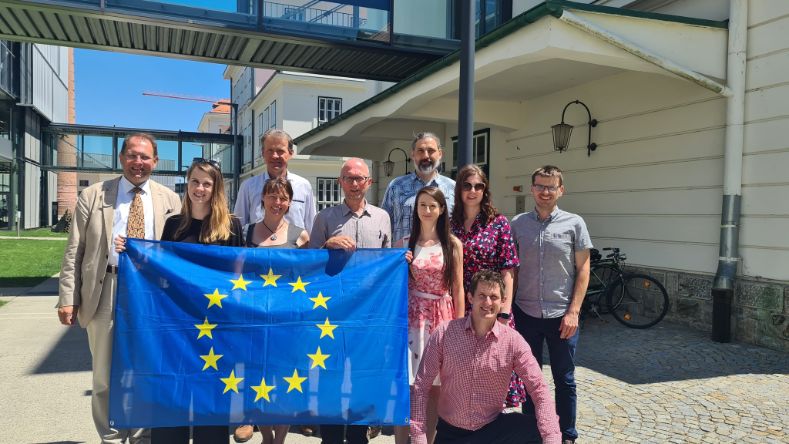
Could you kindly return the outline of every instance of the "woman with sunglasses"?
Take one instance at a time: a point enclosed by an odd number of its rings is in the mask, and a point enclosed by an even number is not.
[[[187,190],[183,200],[181,213],[170,217],[165,221],[161,241],[167,241],[195,243],[224,246],[242,246],[241,227],[240,221],[230,213],[224,189],[224,182],[219,163],[212,160],[196,158],[186,173]],[[151,444],[190,444],[189,426],[151,428]],[[227,442],[229,433],[227,424],[220,426],[195,426],[193,429],[192,444],[205,444],[221,442]],[[125,238],[118,238],[115,243],[117,252],[123,251],[125,247]]]
[[[505,285],[505,297],[498,319],[514,328],[515,324],[511,314],[511,307],[513,294],[514,271],[520,264],[510,225],[506,217],[498,212],[492,204],[488,178],[480,167],[472,164],[462,167],[458,173],[456,181],[455,200],[451,222],[452,233],[459,238],[463,245],[463,272],[464,288],[470,288],[471,278],[476,272],[485,269],[493,270],[502,273]],[[517,375],[513,373],[509,392],[505,403],[507,407],[517,407],[525,398],[525,388]],[[470,305],[466,307],[467,313],[471,309]]]
[[[451,234],[449,227],[449,218],[446,201],[443,193],[436,187],[429,186],[423,188],[416,194],[410,236],[400,241],[406,245],[410,253],[408,311],[408,345],[410,353],[409,368],[409,377],[412,387],[426,345],[431,333],[443,322],[465,316],[462,268],[463,260],[462,246],[459,240]],[[433,441],[438,418],[437,407],[440,382],[437,378],[430,393],[426,425],[428,443]],[[409,427],[395,427],[396,444],[405,444],[408,440]]]
[[[309,243],[309,235],[305,229],[289,223],[284,217],[288,212],[294,193],[291,185],[285,178],[275,178],[267,181],[264,186],[262,194],[262,205],[264,209],[264,219],[254,223],[244,226],[244,246],[254,248],[306,248]],[[263,437],[263,444],[281,444],[285,442],[290,426],[286,425],[277,425],[273,426],[259,425],[258,427]]]

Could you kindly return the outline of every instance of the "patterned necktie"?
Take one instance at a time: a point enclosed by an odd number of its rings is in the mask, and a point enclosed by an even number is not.
[[[127,227],[127,237],[134,238],[145,238],[145,228],[143,204],[141,196],[142,189],[139,187],[135,187],[130,191],[135,194],[129,210],[129,213]]]

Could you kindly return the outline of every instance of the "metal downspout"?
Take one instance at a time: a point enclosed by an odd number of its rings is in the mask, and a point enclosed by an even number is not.
[[[727,86],[676,63],[605,29],[567,10],[562,10],[560,20],[576,28],[593,35],[642,59],[712,91],[728,97],[732,93]],[[729,54],[731,55],[731,24],[730,26]]]
[[[744,143],[744,107],[745,95],[748,5],[746,0],[730,0],[727,70],[727,84],[732,93],[727,98],[727,117],[725,137],[723,191],[718,265],[712,288],[713,307],[712,324],[712,340],[719,342],[731,342],[731,307],[734,296],[735,281],[738,263],[740,259],[738,250],[742,186],[742,166]]]

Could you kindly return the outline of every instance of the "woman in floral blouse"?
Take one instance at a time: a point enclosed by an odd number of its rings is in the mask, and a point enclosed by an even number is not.
[[[500,272],[504,278],[506,299],[502,304],[499,320],[514,328],[514,320],[511,315],[511,306],[513,299],[513,285],[515,269],[519,266],[518,256],[508,220],[492,205],[488,178],[478,165],[468,165],[460,169],[456,178],[455,201],[451,219],[451,228],[454,235],[459,238],[463,245],[463,266],[464,288],[470,288],[471,277],[479,270],[488,269]],[[510,389],[506,401],[506,407],[517,407],[525,398],[525,389],[519,378],[513,373]],[[467,313],[471,307],[467,304]]]

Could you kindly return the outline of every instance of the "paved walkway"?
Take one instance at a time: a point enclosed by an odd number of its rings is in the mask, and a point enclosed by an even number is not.
[[[706,334],[668,323],[643,331],[627,329],[614,322],[604,323],[594,319],[587,321],[579,343],[577,376],[579,391],[579,443],[610,443],[633,442],[658,443],[730,442],[743,443],[784,443],[789,441],[789,355],[743,344],[719,344],[711,342]],[[54,307],[57,281],[51,280],[22,296],[2,299],[11,301],[0,310],[0,443],[53,443],[69,444],[97,442],[89,415],[90,360],[83,329],[62,327],[57,322]],[[290,433],[288,444],[317,444],[320,440]],[[372,444],[394,443],[390,435],[373,439]],[[550,381],[549,369],[545,368],[546,377]]]

